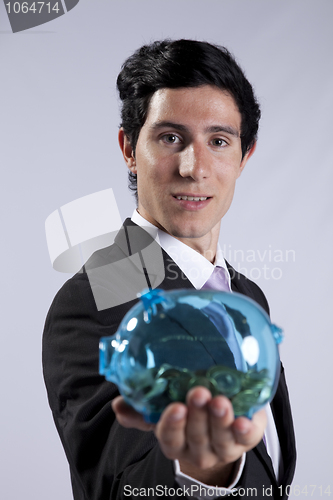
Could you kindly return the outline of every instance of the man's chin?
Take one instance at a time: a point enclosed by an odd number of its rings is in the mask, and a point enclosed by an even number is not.
[[[205,236],[209,233],[211,229],[207,229],[207,228],[201,230],[198,228],[170,228],[170,231],[166,231],[170,234],[175,237],[179,239],[194,239],[201,238]]]

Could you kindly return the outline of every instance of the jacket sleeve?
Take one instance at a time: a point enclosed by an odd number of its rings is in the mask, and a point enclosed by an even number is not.
[[[172,462],[164,457],[152,432],[144,432],[133,429],[125,429],[118,424],[111,408],[111,400],[119,394],[115,385],[107,381],[98,374],[99,337],[115,333],[121,318],[126,311],[111,310],[97,312],[87,276],[83,273],[69,280],[58,293],[51,307],[46,320],[43,338],[43,368],[48,397],[54,420],[69,462],[74,496],[75,500],[112,500],[129,497],[127,488],[146,488],[161,485],[171,488],[176,487]],[[126,310],[133,306],[132,302],[126,305]]]

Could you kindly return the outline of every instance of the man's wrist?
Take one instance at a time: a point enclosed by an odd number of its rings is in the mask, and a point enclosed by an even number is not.
[[[185,462],[174,461],[177,481],[179,483],[179,478],[188,479],[202,484],[208,486],[230,489],[234,487],[239,480],[243,470],[245,463],[246,454],[244,453],[238,460],[226,466],[218,464],[210,469],[203,470],[197,467],[195,467]]]

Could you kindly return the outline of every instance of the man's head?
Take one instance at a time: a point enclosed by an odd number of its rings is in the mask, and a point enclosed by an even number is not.
[[[253,92],[252,87],[227,49],[204,42],[189,40],[163,40],[142,47],[126,60],[118,77],[117,84],[122,105],[121,118],[121,126],[131,145],[135,156],[136,146],[140,131],[146,120],[152,96],[159,90],[164,88],[175,89],[207,85],[214,86],[229,93],[234,99],[241,116],[241,139],[242,157],[250,150],[256,141],[260,114],[260,109]],[[130,188],[136,192],[137,186],[137,175],[129,171]]]

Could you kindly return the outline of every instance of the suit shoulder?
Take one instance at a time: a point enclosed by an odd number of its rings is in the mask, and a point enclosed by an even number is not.
[[[64,283],[55,296],[50,308],[51,313],[54,309],[63,308],[70,306],[75,308],[79,307],[81,311],[83,309],[91,311],[96,310],[96,306],[88,276],[87,271],[100,268],[107,265],[111,261],[117,260],[122,257],[119,253],[119,248],[115,244],[102,248],[94,252],[89,258],[82,268],[74,275]]]
[[[61,312],[66,313],[70,309],[73,315],[77,309],[84,310],[93,310],[94,301],[87,275],[84,271],[80,271],[64,283],[56,294],[50,307],[47,319],[54,313],[59,313]]]

